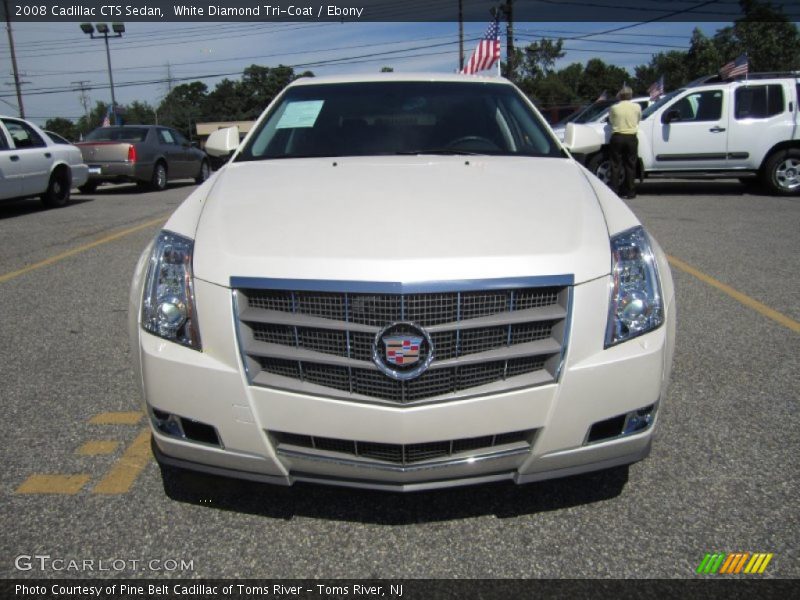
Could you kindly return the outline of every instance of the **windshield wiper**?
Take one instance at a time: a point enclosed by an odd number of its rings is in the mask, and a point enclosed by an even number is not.
[[[448,148],[432,148],[430,149],[423,149],[408,151],[397,151],[393,153],[396,155],[464,155],[473,156],[484,155],[486,153]]]

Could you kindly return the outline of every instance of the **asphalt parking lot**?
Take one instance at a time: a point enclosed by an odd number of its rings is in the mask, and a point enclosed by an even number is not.
[[[64,209],[43,211],[36,200],[0,204],[0,394],[3,409],[0,526],[0,577],[256,577],[441,578],[640,577],[692,578],[705,553],[757,552],[774,554],[762,577],[800,578],[800,469],[797,458],[800,445],[800,200],[752,194],[737,182],[645,182],[630,205],[671,257],[678,298],[678,339],[672,380],[651,458],[630,467],[519,487],[503,484],[404,495],[300,485],[290,489],[166,471],[163,478],[149,451],[149,440],[130,366],[126,323],[129,283],[136,259],[167,216],[196,187],[174,183],[163,193],[140,193],[130,186],[102,188],[92,195],[79,195]],[[52,559],[106,561],[109,571],[55,570]],[[18,556],[50,555],[46,567]]]

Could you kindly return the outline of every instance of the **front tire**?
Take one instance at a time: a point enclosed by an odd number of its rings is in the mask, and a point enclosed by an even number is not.
[[[160,161],[155,164],[151,179],[150,186],[154,191],[163,191],[167,186],[167,169],[165,163]]]
[[[65,168],[57,168],[51,175],[47,190],[41,197],[43,203],[47,208],[62,207],[69,201],[70,195],[71,179],[69,170]]]
[[[586,166],[588,170],[596,176],[608,186],[611,187],[611,163],[609,155],[605,152],[600,152],[591,157]]]
[[[200,170],[197,176],[196,175],[195,181],[197,184],[201,184],[207,180],[210,174],[210,168],[209,163],[206,159],[202,159],[200,167]]]
[[[787,196],[800,195],[800,149],[791,148],[774,152],[765,162],[763,173],[763,182],[768,191],[773,194]]]

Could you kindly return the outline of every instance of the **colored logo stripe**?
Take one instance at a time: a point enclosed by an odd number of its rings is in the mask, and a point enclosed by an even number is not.
[[[746,552],[742,553],[706,553],[703,559],[695,571],[699,574],[763,574],[772,558],[775,555],[771,553],[753,553]]]

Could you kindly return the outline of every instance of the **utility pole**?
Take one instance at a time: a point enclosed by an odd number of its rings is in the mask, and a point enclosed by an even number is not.
[[[463,71],[464,65],[464,44],[463,21],[463,0],[458,0],[458,12],[459,34],[459,72]]]
[[[74,84],[78,86],[76,91],[80,91],[80,102],[84,109],[85,116],[87,125],[90,121],[89,110],[89,98],[87,93],[88,89],[87,84],[90,82],[87,80],[83,80],[81,81],[74,81],[70,83]]]
[[[506,37],[507,47],[506,54],[507,52],[506,72],[505,77],[510,78],[514,72],[515,63],[515,59],[513,35],[513,0],[506,0],[506,4],[501,7],[502,11],[505,13],[507,24],[507,35]]]
[[[7,0],[3,0],[7,29],[11,59],[12,59],[13,72],[16,90],[17,99],[20,118],[25,118],[25,114],[24,109],[21,90],[21,84],[19,76],[15,52],[15,49],[8,5]]]

